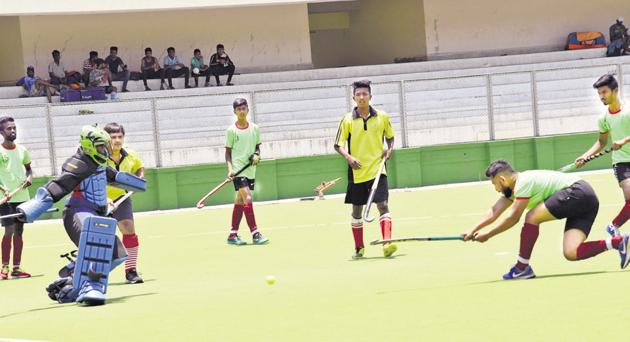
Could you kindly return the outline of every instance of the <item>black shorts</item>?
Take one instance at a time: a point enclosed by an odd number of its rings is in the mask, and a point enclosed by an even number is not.
[[[599,201],[593,189],[586,181],[580,180],[569,187],[561,190],[555,193],[543,202],[546,207],[555,218],[560,219],[566,218],[565,228],[565,232],[570,229],[576,228],[582,231],[588,236],[597,215],[599,207]]]
[[[8,202],[1,205],[0,206],[0,215],[5,216],[3,215],[8,215],[17,213],[17,206],[21,204],[22,202]],[[4,227],[11,226],[15,223],[18,222],[15,218],[10,218],[6,219],[2,219],[0,224]]]
[[[250,179],[246,177],[235,177],[233,181],[235,191],[237,191],[241,188],[246,187],[253,191],[254,189],[255,183],[255,179]]]
[[[117,209],[112,213],[112,217],[118,221],[127,220],[134,220],[133,211],[132,201],[131,197],[129,197],[119,205]]]
[[[630,163],[624,163],[618,163],[613,165],[613,168],[614,174],[619,183],[626,179],[630,179]]]
[[[375,179],[366,182],[358,183],[349,182],[347,188],[345,199],[345,204],[362,205],[366,205],[374,180]],[[379,203],[388,200],[388,184],[386,175],[381,174],[378,186],[373,199],[373,203]]]

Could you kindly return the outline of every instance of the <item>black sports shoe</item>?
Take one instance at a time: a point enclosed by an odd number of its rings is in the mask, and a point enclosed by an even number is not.
[[[142,278],[138,275],[137,271],[134,267],[133,269],[129,269],[126,273],[126,277],[127,283],[134,284],[142,283],[144,282]]]

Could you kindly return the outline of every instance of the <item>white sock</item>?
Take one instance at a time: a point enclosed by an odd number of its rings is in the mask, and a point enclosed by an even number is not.
[[[610,238],[609,236],[607,239],[606,237],[606,241],[605,239],[607,249],[609,250],[613,249],[612,240],[611,236]]]

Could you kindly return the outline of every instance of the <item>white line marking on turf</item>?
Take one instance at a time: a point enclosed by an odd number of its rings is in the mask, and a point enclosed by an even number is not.
[[[71,245],[71,241],[66,242],[68,243],[62,243],[43,245],[42,245],[25,246],[24,249],[41,248],[45,248],[62,247],[66,246],[70,243]],[[0,340],[0,342],[2,342],[2,340]]]
[[[418,192],[450,188],[466,187],[484,184],[489,184],[488,180],[469,182],[409,188],[393,189],[390,192]],[[415,221],[459,217],[481,216],[486,212],[479,212],[477,213],[462,213],[455,215],[429,216],[409,217],[396,218],[396,221]],[[291,226],[266,227],[265,230],[282,230],[294,228],[324,227],[332,225],[346,225],[350,222],[335,222],[328,224],[323,223],[313,224],[306,224]],[[134,213],[134,215],[141,216],[147,216],[167,214],[179,212],[187,212],[200,211],[193,206],[192,208],[185,208]],[[266,205],[288,203],[300,202],[300,198],[293,198],[280,200],[255,202],[258,205]],[[190,237],[221,234],[225,234],[229,231],[215,231],[177,235],[181,237]],[[59,243],[57,244],[39,245],[25,246],[25,248],[50,248],[67,246],[69,243]],[[231,208],[234,204],[227,204],[223,205],[208,206],[200,210],[213,210]],[[610,172],[610,170],[596,170],[575,173],[579,175],[601,174]],[[41,225],[53,223],[57,224],[62,222],[61,218],[53,220],[34,221],[34,225]],[[326,195],[327,199],[344,198],[344,194]],[[154,239],[166,237],[171,238],[173,236],[155,235],[153,236],[146,236],[146,238]],[[605,204],[601,207],[618,207],[620,204]],[[52,225],[45,228],[58,229]]]
[[[482,180],[480,181],[435,185],[408,188],[390,189],[389,191],[394,193],[401,192],[420,192],[433,190],[475,186],[490,183],[488,180]],[[220,205],[207,206],[202,209],[198,209],[195,207],[152,211],[133,213],[137,216],[147,216],[167,214],[175,212],[198,212],[206,210],[214,210],[232,208],[233,203]],[[302,197],[294,198],[278,200],[256,202],[256,206],[300,202]],[[612,172],[608,169],[600,170],[577,172],[573,174],[580,175],[603,174]],[[340,194],[326,195],[326,199],[335,199],[345,197],[345,194]],[[37,221],[31,224],[47,224],[52,222],[61,221],[61,219],[57,219],[53,220],[49,220]],[[476,213],[469,213],[465,216],[474,216]],[[610,207],[614,205],[606,205]],[[479,214],[483,215],[484,213]]]
[[[496,251],[495,256],[503,256],[511,254],[510,252],[497,252]]]

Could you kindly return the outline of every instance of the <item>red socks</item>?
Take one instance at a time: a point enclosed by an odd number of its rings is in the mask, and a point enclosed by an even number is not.
[[[19,267],[21,262],[21,258],[23,247],[23,239],[21,235],[13,234],[12,239],[8,236],[4,235],[2,239],[1,247],[2,257],[2,265],[8,265],[10,261],[11,247],[11,239],[13,242],[13,267]]]
[[[589,258],[597,255],[603,252],[613,248],[618,249],[624,237],[617,236],[604,240],[584,242],[578,246],[576,254],[577,260],[581,260]]]
[[[125,261],[125,270],[126,272],[131,269],[135,269],[137,266],[137,260],[139,244],[138,238],[136,234],[123,234],[123,237],[122,241],[128,253],[128,257]]]
[[[364,248],[363,235],[363,223],[362,219],[360,219],[352,218],[351,224],[355,245],[355,249]]]
[[[392,235],[392,226],[391,217],[389,213],[385,213],[387,214],[383,214],[380,218],[380,223],[382,235],[383,240],[390,240]]]
[[[355,249],[364,248],[363,233],[363,220],[359,218],[359,219],[353,217],[351,221],[351,226],[355,244]],[[382,236],[383,240],[387,240],[391,239],[392,233],[392,226],[391,217],[389,213],[385,213],[380,218],[380,223]]]
[[[8,265],[10,260],[11,244],[11,239],[9,236],[3,235],[1,246],[2,254],[2,264],[4,265]]]
[[[246,219],[247,223],[252,234],[256,234],[258,232],[253,207],[253,203],[241,205],[242,204],[234,204],[232,215],[232,224],[230,233],[229,237],[231,238],[236,236],[243,216],[244,215]]]
[[[243,205],[243,211],[246,218],[247,223],[252,234],[258,233],[257,232],[257,226],[254,214],[253,205],[253,203],[249,203],[251,204],[247,204]]]
[[[244,206],[240,204],[234,204],[234,206],[232,214],[232,218],[230,236],[228,237],[235,237],[239,229],[240,223],[242,219],[244,208],[243,209]]]
[[[539,234],[539,226],[537,225],[525,223],[521,231],[520,246],[518,259],[516,266],[518,269],[523,270],[528,266],[531,255]]]
[[[619,213],[612,222],[616,227],[619,227],[623,225],[630,217],[630,200],[626,200],[624,206]]]
[[[23,247],[23,239],[21,235],[14,234],[13,237],[13,264],[14,268],[19,266],[21,262],[21,258]]]

